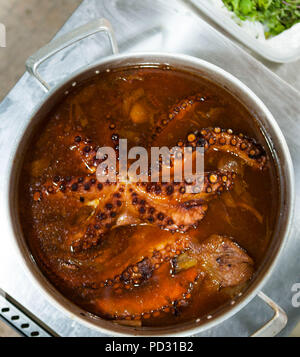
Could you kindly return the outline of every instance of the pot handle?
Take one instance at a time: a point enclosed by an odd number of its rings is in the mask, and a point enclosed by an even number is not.
[[[274,312],[274,315],[270,321],[269,321],[263,326],[250,336],[253,337],[273,337],[283,330],[287,323],[288,319],[288,318],[284,310],[271,299],[261,291],[260,291],[257,296],[261,298],[265,303],[271,307]]]
[[[0,288],[0,337],[6,337],[10,336],[15,337],[49,337],[53,336],[58,337],[58,335],[42,322],[37,319],[34,315],[29,312],[21,305],[15,300]]]
[[[106,32],[110,41],[111,46],[113,54],[118,54],[118,47],[112,27],[108,20],[102,18],[88,23],[66,34],[59,37],[43,47],[34,54],[35,55],[30,56],[26,62],[26,67],[27,71],[37,79],[42,85],[45,90],[48,91],[50,90],[50,86],[40,75],[38,71],[38,67],[49,58],[67,47],[87,37],[100,32]]]

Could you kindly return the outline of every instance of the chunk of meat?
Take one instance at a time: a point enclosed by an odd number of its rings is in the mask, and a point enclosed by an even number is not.
[[[254,270],[254,263],[251,257],[249,257],[245,251],[236,243],[230,239],[219,235],[213,235],[197,248],[193,245],[194,254],[197,254],[201,268],[213,279],[219,283],[221,287],[226,287],[235,286],[245,282],[252,277]]]

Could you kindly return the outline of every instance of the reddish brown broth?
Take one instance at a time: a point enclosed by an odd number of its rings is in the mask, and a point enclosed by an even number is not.
[[[128,115],[124,115],[124,105],[133,100],[130,96],[138,90],[150,99],[153,107],[157,109],[150,120],[154,120],[158,112],[167,112],[170,107],[180,99],[196,93],[213,93],[215,99],[204,107],[201,112],[188,115],[186,120],[174,129],[173,136],[166,138],[165,145],[174,144],[173,140],[192,130],[210,126],[219,126],[223,128],[230,128],[254,138],[262,144],[268,155],[268,165],[264,171],[256,171],[246,165],[242,165],[243,180],[235,186],[232,192],[218,196],[209,203],[209,211],[197,229],[192,233],[200,241],[215,233],[232,237],[254,259],[256,269],[264,257],[275,227],[278,210],[279,192],[276,174],[276,166],[260,128],[250,111],[227,91],[204,78],[174,69],[156,68],[125,68],[102,73],[71,90],[53,110],[34,134],[24,160],[19,189],[20,219],[24,234],[34,257],[46,277],[68,298],[92,313],[99,314],[92,302],[91,294],[85,294],[84,288],[78,288],[78,281],[93,275],[92,269],[82,266],[79,271],[74,272],[70,269],[63,270],[62,261],[72,261],[72,252],[61,249],[65,234],[65,222],[73,219],[74,212],[80,203],[73,200],[42,202],[34,202],[30,187],[37,187],[56,176],[68,176],[83,175],[84,171],[73,154],[64,143],[64,138],[73,132],[82,131],[99,145],[105,145],[101,132],[104,125],[116,124],[123,138],[128,138],[130,145],[146,145],[150,136],[151,122],[133,125]],[[246,287],[244,285],[233,288],[226,288],[219,291],[212,289],[208,281],[194,289],[190,303],[177,314],[167,313],[142,321],[143,325],[159,326],[170,325],[199,318],[213,311],[226,303],[236,294]],[[206,170],[215,169],[232,160],[240,164],[239,159],[230,154],[214,152],[206,156],[205,165]],[[142,228],[138,226],[117,228],[109,234],[118,236],[120,240]],[[234,206],[242,196],[244,201],[258,213],[258,217],[244,207]]]

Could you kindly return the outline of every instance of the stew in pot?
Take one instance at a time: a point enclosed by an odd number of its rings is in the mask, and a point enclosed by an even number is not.
[[[221,87],[200,76],[169,67],[126,67],[106,71],[72,88],[46,118],[34,134],[24,160],[19,187],[20,220],[25,237],[39,267],[56,288],[72,301],[93,314],[133,326],[167,326],[211,315],[243,291],[252,279],[265,254],[272,236],[278,214],[279,190],[276,165],[262,131],[253,115],[238,99]],[[160,178],[154,182],[134,182],[129,175],[121,181],[118,160],[115,169],[116,182],[99,182],[96,170],[106,157],[97,154],[100,147],[112,147],[119,159],[120,139],[127,139],[128,150],[135,147],[143,147],[150,154],[150,147],[188,147],[194,153],[197,147],[204,150],[204,171],[201,189],[190,192],[191,181],[176,182],[172,173],[168,183]],[[174,162],[171,157],[171,173]]]

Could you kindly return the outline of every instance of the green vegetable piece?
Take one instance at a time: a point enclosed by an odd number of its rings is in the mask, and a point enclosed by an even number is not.
[[[273,0],[259,0],[257,1],[258,5],[259,10],[260,9],[265,9],[263,10],[269,9],[267,8],[271,5],[272,1]]]
[[[245,15],[249,14],[252,10],[252,6],[253,4],[251,0],[241,0],[240,3],[240,10],[243,15]]]
[[[232,6],[234,11],[238,11],[239,5],[240,0],[231,0],[233,1],[228,1],[232,3]]]

